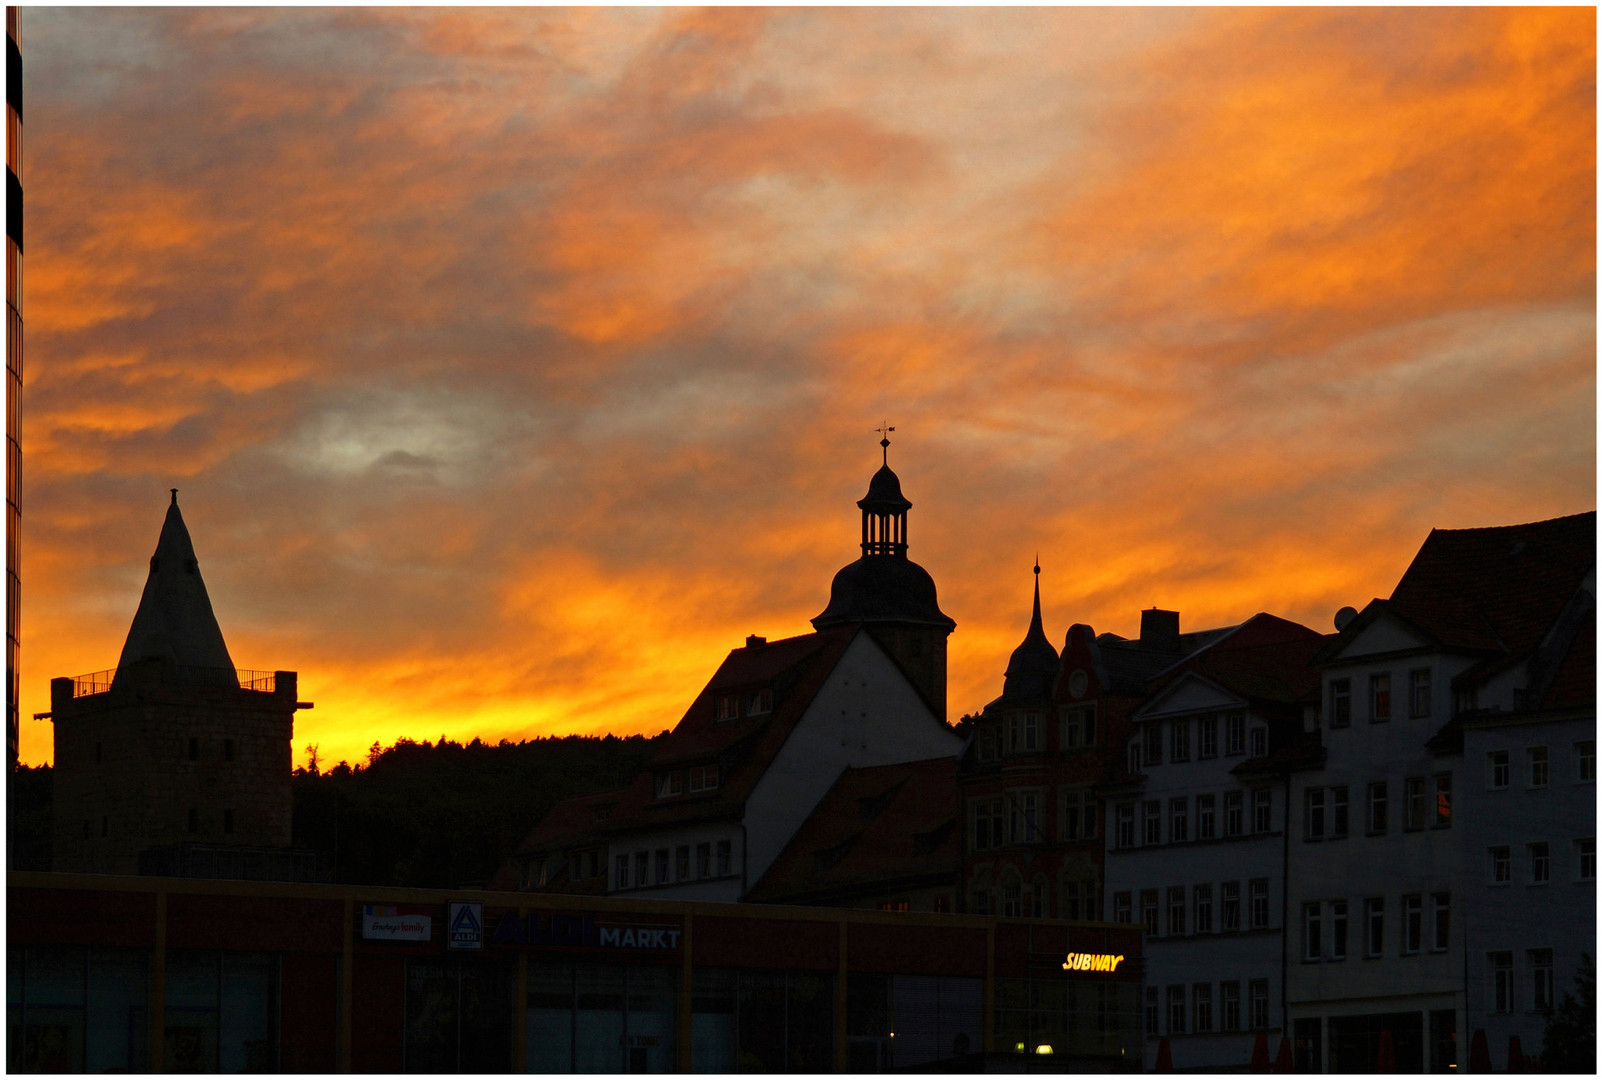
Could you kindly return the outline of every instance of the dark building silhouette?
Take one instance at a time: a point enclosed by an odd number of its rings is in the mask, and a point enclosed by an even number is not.
[[[52,682],[52,718],[55,728],[53,863],[55,870],[129,874],[139,872],[228,877],[298,877],[289,854],[292,803],[290,742],[297,703],[296,672],[236,671],[213,611],[174,490],[141,599],[116,669]]]
[[[861,558],[839,570],[833,579],[829,605],[810,622],[818,630],[850,625],[862,625],[904,669],[942,721],[946,716],[946,670],[947,640],[956,622],[940,610],[934,581],[927,571],[907,557],[907,516],[912,504],[903,496],[898,477],[887,465],[888,438],[883,438],[884,463],[871,479],[867,495],[857,503],[861,511]]]
[[[22,280],[23,226],[22,150],[22,67],[19,46],[19,7],[6,7],[7,46],[7,258],[6,511],[6,698],[9,765],[15,770],[19,757],[20,543],[21,466],[20,427],[23,360]]]

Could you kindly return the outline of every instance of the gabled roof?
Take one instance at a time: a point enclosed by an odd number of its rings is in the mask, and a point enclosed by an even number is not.
[[[174,488],[144,589],[117,665],[119,672],[147,659],[159,659],[184,669],[216,669],[219,685],[236,685],[232,662],[200,574],[194,548],[177,503]]]
[[[626,789],[615,789],[564,799],[555,804],[516,849],[520,854],[543,850],[554,844],[570,845],[577,843],[587,836],[598,836],[600,825],[604,823],[605,815],[598,821],[597,814],[620,800]]]
[[[1534,648],[1555,621],[1596,561],[1596,513],[1592,512],[1520,525],[1476,529],[1432,530],[1390,597],[1390,606],[1449,648],[1518,653]]]
[[[844,770],[746,899],[759,902],[808,902],[868,891],[886,891],[941,880],[957,880],[963,831],[959,828],[955,756],[917,762]]]
[[[1259,613],[1164,673],[1158,692],[1175,684],[1190,673],[1255,703],[1304,704],[1319,701],[1321,675],[1311,662],[1331,638],[1304,626],[1267,613]]]
[[[770,642],[754,639],[743,648],[732,650],[671,732],[664,736],[651,761],[616,798],[616,805],[605,823],[594,827],[602,835],[696,821],[736,819],[743,816],[745,801],[861,629],[852,626]],[[719,785],[711,791],[657,799],[655,778],[659,772],[694,764],[717,764]],[[762,687],[772,690],[772,712],[723,721],[717,719],[717,699],[737,694],[743,702]],[[547,814],[534,831],[546,844],[566,842],[567,833]]]

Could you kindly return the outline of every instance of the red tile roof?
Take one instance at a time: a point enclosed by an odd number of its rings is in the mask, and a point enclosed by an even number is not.
[[[897,888],[926,879],[957,880],[963,831],[959,828],[955,756],[924,761],[845,770],[746,898],[758,902],[805,902]]]

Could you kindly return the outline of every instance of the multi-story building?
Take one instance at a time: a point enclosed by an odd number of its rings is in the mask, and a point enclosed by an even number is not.
[[[1399,1071],[1441,1071],[1465,1065],[1468,1038],[1477,1027],[1538,1038],[1553,984],[1594,940],[1594,884],[1577,879],[1586,838],[1594,835],[1594,790],[1578,780],[1584,747],[1594,741],[1594,681],[1575,669],[1574,648],[1594,631],[1595,513],[1520,526],[1432,532],[1390,598],[1336,616],[1339,632],[1317,661],[1322,671],[1321,764],[1292,774],[1289,869],[1292,946],[1286,997],[1300,1066],[1311,1071],[1372,1071],[1387,1038]],[[1553,770],[1563,770],[1570,782],[1558,790]]]
[[[1304,714],[1317,704],[1318,675],[1308,662],[1325,640],[1317,631],[1261,613],[1218,637],[1153,680],[1153,693],[1132,712],[1132,730],[1120,748],[1127,771],[1100,789],[1107,802],[1106,887],[1113,921],[1142,923],[1148,939],[1144,996],[1145,1066],[1154,1067],[1161,1037],[1167,1036],[1176,1069],[1240,1068],[1250,1059],[1257,1037],[1282,1033],[1286,766],[1305,754]]]
[[[945,700],[945,638],[956,624],[940,611],[931,575],[907,558],[907,510],[897,476],[885,465],[873,476],[867,496],[858,503],[862,517],[862,557],[835,575],[828,608],[814,620],[815,633],[773,642],[754,636],[729,655],[639,776],[625,790],[562,802],[538,825],[497,879],[515,881],[517,887],[725,901],[740,901],[758,883],[844,771],[957,755],[962,740],[941,718]]]
[[[174,489],[143,593],[116,668],[90,675],[52,679],[52,719],[54,724],[53,865],[56,870],[104,873],[166,872],[223,877],[305,877],[316,869],[282,868],[290,841],[292,798],[291,738],[294,712],[311,704],[297,701],[296,672],[236,671],[216,620]]]

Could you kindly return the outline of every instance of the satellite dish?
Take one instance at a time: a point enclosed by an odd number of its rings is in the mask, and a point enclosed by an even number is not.
[[[1356,617],[1358,613],[1356,609],[1350,606],[1344,606],[1335,613],[1333,622],[1337,632],[1343,631],[1352,620]]]

